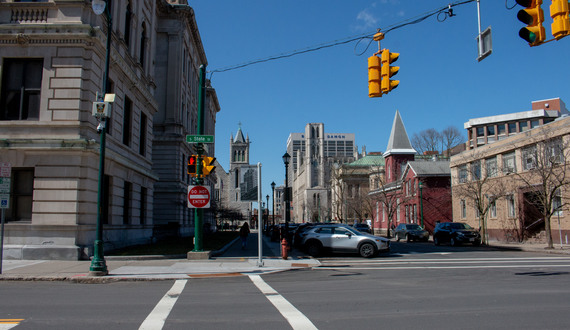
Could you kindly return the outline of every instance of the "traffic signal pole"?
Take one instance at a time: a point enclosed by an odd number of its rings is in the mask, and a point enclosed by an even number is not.
[[[204,135],[204,113],[206,90],[206,81],[205,77],[206,71],[206,66],[202,64],[200,67],[200,88],[198,108],[198,112],[197,135]],[[195,224],[194,235],[194,252],[203,252],[203,244],[202,240],[203,236],[203,208],[195,208],[194,219]],[[203,185],[202,166],[202,157],[204,149],[203,143],[198,143],[196,146],[196,150],[198,157],[196,164],[196,185]]]

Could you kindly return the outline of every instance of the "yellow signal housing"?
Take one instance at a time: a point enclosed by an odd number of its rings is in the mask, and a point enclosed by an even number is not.
[[[552,34],[556,40],[558,40],[570,34],[570,29],[569,4],[568,0],[552,0],[552,4],[550,6],[550,14],[553,19],[553,23],[551,25]]]
[[[399,67],[390,65],[397,61],[399,57],[399,53],[391,53],[387,48],[382,51],[382,58],[381,77],[382,75],[381,85],[382,93],[386,94],[399,85],[399,80],[390,80],[391,77],[395,75],[399,72]]]
[[[536,46],[542,44],[546,39],[544,26],[542,24],[544,21],[544,14],[541,6],[543,2],[542,0],[516,0],[516,2],[527,9],[521,9],[517,15],[518,20],[528,25],[519,30],[519,36],[528,42],[530,46]]]
[[[202,156],[202,163],[203,167],[202,168],[202,172],[203,176],[206,176],[210,174],[215,169],[215,165],[213,165],[216,159],[215,157]]]
[[[374,55],[368,58],[368,77],[369,97],[382,97],[381,82],[381,60],[378,56]]]

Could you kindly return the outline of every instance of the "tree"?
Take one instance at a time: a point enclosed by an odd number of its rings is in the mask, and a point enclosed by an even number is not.
[[[496,201],[505,196],[507,191],[507,187],[506,180],[500,180],[496,178],[498,175],[498,169],[496,161],[491,158],[483,160],[481,154],[476,151],[465,153],[461,161],[462,165],[458,166],[458,177],[455,178],[456,185],[453,190],[453,194],[470,206],[474,208],[479,221],[479,225],[483,243],[488,245],[488,238],[487,217],[489,210],[496,210]]]
[[[449,126],[441,132],[442,144],[443,148],[442,155],[444,152],[448,153],[444,156],[451,157],[451,149],[456,146],[464,140],[464,138],[460,130],[453,126]]]
[[[521,150],[523,165],[523,171],[515,173],[519,183],[522,183],[526,191],[531,192],[533,196],[534,202],[541,212],[544,221],[547,243],[548,248],[553,248],[553,243],[551,229],[551,218],[567,204],[562,202],[561,194],[570,183],[570,173],[568,175],[570,155],[570,149],[568,139],[556,135],[553,127],[543,127],[540,134],[531,137],[531,143],[524,146]]]
[[[440,144],[441,138],[441,134],[433,128],[429,128],[413,135],[411,142],[413,147],[419,154],[423,154],[430,151],[437,151]]]

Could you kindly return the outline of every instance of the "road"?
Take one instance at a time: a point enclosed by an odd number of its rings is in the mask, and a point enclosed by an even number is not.
[[[570,256],[510,251],[494,251],[483,248],[461,247],[436,247],[423,243],[394,243],[391,254],[371,259],[364,259],[354,256],[333,256],[321,258],[323,267],[263,275],[239,276],[151,282],[119,282],[107,284],[76,284],[65,282],[0,282],[0,329],[8,329],[1,319],[21,319],[13,329],[189,329],[359,329],[482,329],[567,329],[570,322]]]

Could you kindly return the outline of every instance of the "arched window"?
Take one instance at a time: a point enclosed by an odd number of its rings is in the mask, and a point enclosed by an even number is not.
[[[141,66],[142,65],[144,71],[145,67],[145,62],[144,64],[145,59],[145,55],[147,39],[146,34],[146,25],[143,21],[142,26],[141,36],[140,43],[140,50],[139,57]]]
[[[128,49],[130,47],[131,27],[132,13],[133,15],[130,1],[127,2],[127,3],[125,15],[124,39]]]

